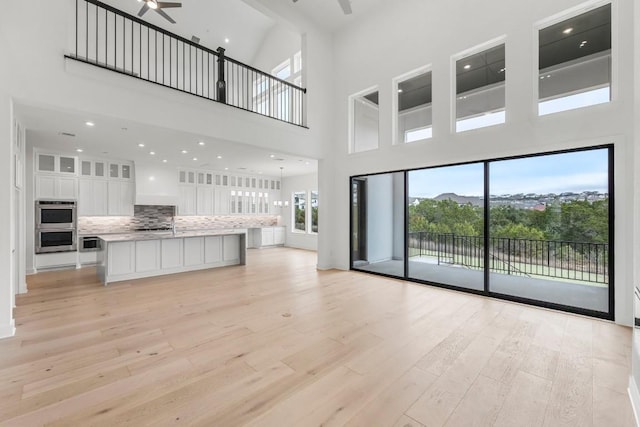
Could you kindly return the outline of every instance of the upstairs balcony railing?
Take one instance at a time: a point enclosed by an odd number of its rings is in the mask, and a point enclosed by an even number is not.
[[[602,284],[608,284],[609,245],[604,243],[594,243],[491,237],[488,243],[490,271],[503,274],[535,277],[538,276]],[[440,234],[425,232],[414,232],[409,234],[409,256],[429,257],[440,265],[456,265],[479,270],[485,269],[485,238],[481,236],[466,236],[451,234]]]
[[[96,0],[76,0],[75,21],[75,53],[66,57],[187,93],[299,126],[305,127],[305,89],[226,56],[224,48],[213,50],[165,30]]]

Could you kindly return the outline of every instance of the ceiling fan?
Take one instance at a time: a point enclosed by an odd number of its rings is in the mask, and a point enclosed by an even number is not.
[[[182,7],[182,4],[178,2],[166,2],[154,0],[138,0],[138,2],[144,1],[144,4],[140,10],[137,16],[141,17],[150,9],[154,10],[163,17],[170,22],[174,24],[177,22],[173,19],[165,12],[161,9],[170,8],[178,8]]]
[[[347,15],[352,14],[351,4],[351,0],[337,0],[341,7],[343,11],[343,13]],[[293,0],[294,4],[295,3],[299,0]]]

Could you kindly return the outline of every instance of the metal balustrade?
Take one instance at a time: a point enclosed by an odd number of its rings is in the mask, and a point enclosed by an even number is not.
[[[604,284],[608,284],[609,272],[609,245],[604,243],[594,243],[491,237],[488,242],[489,258],[489,270],[496,273],[525,276],[539,276]],[[485,269],[485,238],[481,236],[463,236],[452,234],[440,234],[425,232],[414,232],[409,234],[409,257],[430,257],[439,265],[456,265],[479,270]]]
[[[213,50],[96,0],[76,0],[75,11],[75,53],[66,57],[170,88],[299,126],[305,127],[305,89],[226,56],[224,48]]]

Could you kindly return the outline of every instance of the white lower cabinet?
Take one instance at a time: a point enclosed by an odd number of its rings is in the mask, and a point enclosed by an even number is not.
[[[219,262],[223,260],[222,253],[223,255],[223,240],[222,236],[210,236],[205,238],[205,263],[210,264]]]
[[[285,244],[285,227],[281,226],[277,226],[275,227],[267,227],[252,229],[249,230],[251,247],[258,248],[263,247],[267,247]]]
[[[113,242],[108,244],[108,252],[109,262],[108,271],[109,275],[121,275],[130,274],[135,272],[135,252],[136,242],[129,241],[131,242]]]
[[[262,228],[261,233],[261,246],[269,246],[274,245],[274,232],[273,228]]]
[[[147,240],[117,241],[102,240],[103,248],[97,252],[97,274],[103,284],[154,276],[234,265],[244,265],[246,260],[245,234],[235,231],[228,234],[201,234],[194,236],[160,238]]]
[[[204,237],[191,237],[184,239],[184,266],[194,266],[204,264]]]
[[[168,269],[178,268],[182,267],[183,259],[183,239],[168,239],[166,240],[161,240],[161,268],[165,270]]]
[[[274,245],[284,245],[285,243],[285,228],[283,227],[275,227],[273,228],[274,232]]]
[[[135,242],[135,269],[136,273],[160,270],[160,240],[148,240],[146,241],[139,241]]]
[[[223,261],[234,261],[239,259],[240,249],[240,240],[237,235],[235,236],[223,236]]]

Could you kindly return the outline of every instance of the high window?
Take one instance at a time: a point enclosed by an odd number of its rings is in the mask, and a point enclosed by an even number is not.
[[[455,131],[460,132],[505,123],[505,82],[506,74],[505,51],[505,44],[501,43],[487,48],[464,55],[455,61],[455,93],[456,99],[455,104],[456,116]]]
[[[539,107],[539,116],[609,102],[611,98],[611,3],[539,29],[539,71],[538,75]]]
[[[432,78],[431,71],[422,69],[407,75],[394,79],[395,103],[395,112],[394,129],[395,143],[408,143],[417,141],[427,139],[432,137]]]

